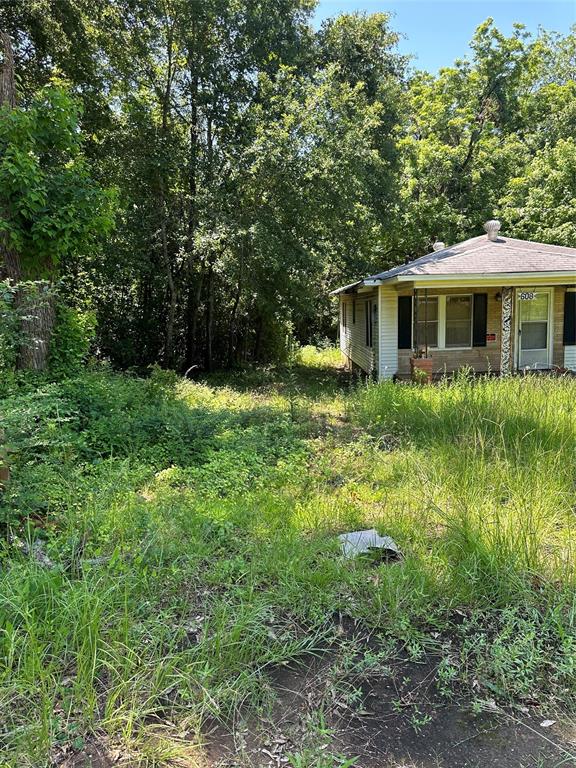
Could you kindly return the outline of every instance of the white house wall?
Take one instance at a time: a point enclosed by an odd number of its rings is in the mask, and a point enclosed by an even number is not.
[[[411,349],[398,350],[398,295],[413,295],[410,287],[394,287],[383,285],[372,290],[359,293],[340,295],[340,304],[347,307],[347,327],[342,326],[342,316],[340,312],[340,348],[348,364],[359,368],[368,373],[377,373],[379,378],[386,379],[397,375],[404,378],[410,375],[410,365]],[[452,372],[462,367],[470,367],[479,372],[499,370],[500,356],[500,322],[501,304],[498,300],[498,289],[478,284],[474,290],[488,293],[488,312],[487,333],[489,337],[486,346],[461,350],[432,350],[435,373]],[[552,366],[563,367],[576,371],[576,345],[565,347],[563,343],[564,286],[555,286],[553,295],[552,350]],[[377,305],[377,312],[373,320],[373,347],[368,347],[365,342],[365,312],[367,299]],[[464,289],[442,287],[434,292],[438,294],[462,293]],[[356,305],[356,322],[353,323],[353,301]]]
[[[379,310],[377,316],[372,318],[372,331],[373,347],[367,347],[366,342],[365,315],[367,302],[372,301],[374,305],[378,300],[378,293],[376,289],[368,292],[357,294],[340,294],[340,349],[348,364],[356,366],[367,373],[378,371],[379,353]],[[345,305],[347,321],[345,327],[342,322],[342,309]],[[353,323],[353,301],[356,307],[356,321]]]
[[[380,333],[379,334],[379,379],[391,379],[398,371],[398,293],[381,285],[378,291],[379,303],[378,312]]]
[[[571,370],[576,370],[576,346],[566,346],[564,349],[564,367]]]

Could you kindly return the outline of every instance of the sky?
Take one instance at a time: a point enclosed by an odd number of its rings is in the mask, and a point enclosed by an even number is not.
[[[364,11],[370,13],[384,11],[392,13],[392,27],[406,37],[400,41],[399,49],[402,53],[415,55],[412,66],[434,72],[444,66],[450,66],[456,58],[463,58],[469,50],[468,44],[476,27],[488,17],[492,17],[500,30],[506,34],[511,34],[513,22],[522,22],[531,32],[536,32],[539,26],[565,34],[569,32],[571,25],[576,24],[576,0],[440,0],[319,0],[315,21],[317,26],[325,19],[343,12]]]

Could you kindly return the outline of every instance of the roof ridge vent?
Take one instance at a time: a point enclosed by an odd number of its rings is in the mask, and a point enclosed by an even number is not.
[[[498,234],[501,228],[501,221],[494,219],[488,221],[484,224],[484,228],[487,233],[488,239],[492,241],[498,241]]]
[[[446,248],[446,246],[444,242],[439,241],[435,241],[432,246],[434,252],[440,251]]]

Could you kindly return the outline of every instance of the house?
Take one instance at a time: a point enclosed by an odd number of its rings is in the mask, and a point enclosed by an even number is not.
[[[412,366],[426,368],[435,376],[469,367],[478,372],[497,372],[504,374],[523,369],[576,369],[576,249],[504,237],[500,233],[500,222],[493,220],[483,225],[487,233],[449,247],[435,242],[433,252],[412,261],[332,291],[340,300],[340,348],[348,364],[380,378],[409,378]]]

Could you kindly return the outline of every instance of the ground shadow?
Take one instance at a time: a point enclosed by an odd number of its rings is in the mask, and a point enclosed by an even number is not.
[[[225,387],[241,393],[252,392],[268,394],[272,392],[285,396],[293,393],[312,398],[334,396],[349,391],[359,381],[359,377],[341,366],[328,365],[324,366],[313,366],[295,365],[291,367],[273,366],[256,366],[245,369],[199,375],[197,381],[216,388]]]

